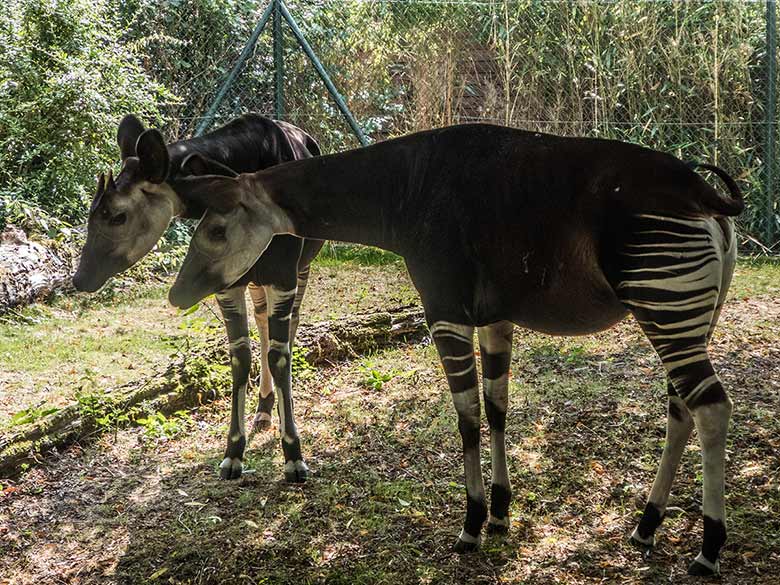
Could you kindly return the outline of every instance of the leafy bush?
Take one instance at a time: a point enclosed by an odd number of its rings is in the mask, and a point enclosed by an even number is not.
[[[105,0],[8,0],[0,17],[0,225],[9,219],[13,202],[23,201],[47,215],[72,223],[84,219],[92,193],[95,174],[118,160],[115,136],[117,122],[126,112],[139,112],[148,120],[158,119],[157,103],[166,96],[165,90],[148,76],[136,55],[121,43],[111,5]]]

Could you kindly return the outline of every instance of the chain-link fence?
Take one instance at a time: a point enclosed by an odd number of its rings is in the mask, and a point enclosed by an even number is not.
[[[749,201],[749,210],[741,219],[742,232],[776,252],[780,251],[780,156],[770,138],[777,142],[778,120],[770,95],[777,84],[777,47],[770,59],[770,14],[777,15],[775,2],[734,0],[693,1],[503,0],[283,0],[286,7],[366,135],[373,141],[432,127],[463,122],[486,121],[559,134],[609,137],[640,143],[690,159],[717,163],[739,178]],[[272,0],[99,0],[118,16],[119,44],[138,57],[141,68],[162,89],[154,105],[170,138],[184,138],[196,132],[222,86],[225,94],[208,125],[213,127],[250,110],[273,116],[281,109],[285,119],[309,131],[328,153],[360,145],[286,22],[280,23],[281,42],[274,47],[273,18],[252,45],[246,46]],[[280,84],[275,83],[274,49],[280,50],[283,73]],[[224,86],[243,51],[247,54],[231,84]]]

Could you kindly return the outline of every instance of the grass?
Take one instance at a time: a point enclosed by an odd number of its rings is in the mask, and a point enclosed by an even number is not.
[[[780,258],[774,257],[756,256],[752,257],[740,258],[736,269],[733,283],[729,293],[733,297],[742,298],[752,296],[769,294],[780,297]]]
[[[173,352],[187,352],[188,345],[222,328],[218,307],[213,298],[202,303],[196,312],[189,315],[170,306],[166,300],[170,281],[153,281],[146,284],[108,286],[95,295],[79,295],[59,298],[50,304],[35,304],[11,315],[0,316],[0,411],[0,429],[15,424],[14,420],[27,420],[26,413],[63,406],[72,400],[77,392],[110,388],[143,376],[168,363]],[[360,311],[370,311],[382,306],[408,304],[416,301],[417,297],[398,258],[381,250],[329,244],[311,272],[310,291],[305,299],[302,314],[304,322],[335,318]]]
[[[322,266],[340,266],[344,264],[355,264],[363,266],[374,266],[401,265],[403,262],[403,258],[391,252],[370,246],[363,246],[333,242],[327,242],[315,260],[315,264]]]
[[[72,399],[76,390],[119,385],[147,373],[154,364],[166,360],[186,334],[178,328],[177,311],[168,305],[165,298],[166,286],[160,284],[143,295],[108,303],[94,304],[88,298],[83,305],[80,298],[62,299],[50,306],[34,305],[12,318],[0,323],[0,382],[6,391],[0,395],[0,425],[5,417],[39,402],[59,406]]]
[[[311,478],[303,487],[281,482],[283,460],[276,431],[257,436],[248,449],[245,477],[231,484],[215,479],[227,430],[229,404],[224,400],[192,413],[180,432],[149,432],[143,428],[127,429],[66,452],[0,489],[0,574],[12,584],[78,580],[82,583],[355,583],[378,584],[520,583],[529,585],[611,583],[700,583],[684,576],[686,566],[701,544],[701,462],[696,441],[687,447],[672,498],[673,509],[661,528],[655,554],[648,560],[626,543],[654,474],[663,443],[665,412],[663,371],[635,324],[628,320],[603,334],[564,340],[517,329],[512,362],[511,402],[506,429],[513,490],[511,533],[505,538],[487,538],[480,552],[461,558],[448,550],[462,523],[465,501],[457,422],[435,350],[429,345],[404,347],[309,372],[295,381],[296,414]],[[774,269],[741,265],[735,286],[743,290],[726,304],[712,347],[715,364],[737,404],[728,447],[727,484],[730,538],[723,555],[723,584],[773,584],[780,569],[780,418],[780,379],[777,373],[780,306]],[[372,268],[354,264],[316,268],[310,295],[313,317],[322,315],[321,298],[335,299],[335,288],[350,304]],[[381,285],[375,294],[386,303],[397,294],[398,275],[385,266],[370,274]],[[490,474],[487,427],[483,428],[482,447],[485,477]]]

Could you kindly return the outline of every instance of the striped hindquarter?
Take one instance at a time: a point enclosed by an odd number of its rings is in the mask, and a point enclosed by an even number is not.
[[[704,540],[701,552],[689,569],[692,574],[717,573],[719,552],[726,539],[724,492],[725,445],[732,404],[712,366],[707,346],[718,318],[734,269],[736,250],[735,237],[730,220],[638,215],[632,219],[621,253],[619,279],[614,288],[619,298],[634,316],[661,359],[669,380],[669,411],[666,444],[644,514],[632,538],[640,544],[651,546],[654,542],[654,532],[663,519],[674,475],[693,427],[697,428],[702,451],[704,474],[703,514],[704,518]]]

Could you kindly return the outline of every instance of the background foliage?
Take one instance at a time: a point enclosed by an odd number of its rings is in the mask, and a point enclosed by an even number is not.
[[[770,224],[780,233],[777,200],[770,211],[769,194],[779,189],[766,183],[767,159],[765,3],[733,0],[632,2],[509,0],[458,1],[340,0],[287,0],[287,5],[365,131],[375,140],[434,126],[480,120],[563,134],[613,137],[649,145],[683,157],[719,163],[740,179],[749,199],[749,212],[740,220],[743,233],[764,241]],[[117,157],[113,136],[117,120],[128,111],[140,112],[148,122],[160,124],[171,139],[190,136],[244,46],[268,0],[10,0],[0,18],[0,191],[5,204],[0,216],[19,215],[22,202],[70,223],[82,221],[95,176]],[[285,118],[311,132],[329,152],[359,145],[285,25]],[[274,115],[272,41],[269,25],[218,111],[214,125],[250,110]],[[780,243],[763,241],[777,251]]]
[[[0,26],[0,199],[5,217],[45,230],[60,220],[71,222],[83,219],[86,204],[94,188],[96,174],[116,158],[113,145],[117,119],[125,112],[137,111],[150,120],[159,119],[158,103],[169,94],[148,74],[137,55],[127,49],[117,34],[112,8],[107,0],[10,0],[4,4]]]

